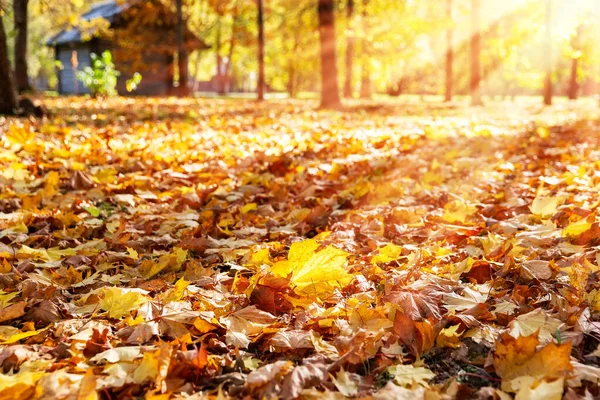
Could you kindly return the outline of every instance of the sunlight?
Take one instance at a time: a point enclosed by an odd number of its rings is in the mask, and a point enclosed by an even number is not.
[[[600,65],[600,0],[0,0],[0,399],[315,399],[587,399],[600,394]]]

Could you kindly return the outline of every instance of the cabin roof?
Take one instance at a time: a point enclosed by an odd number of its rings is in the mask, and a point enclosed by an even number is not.
[[[115,17],[130,7],[131,3],[115,0],[107,0],[100,3],[97,3],[92,6],[89,11],[81,15],[80,20],[90,21],[101,17],[111,23],[114,21]],[[53,46],[70,43],[78,43],[83,41],[81,29],[74,27],[72,28],[63,30],[51,37],[46,44],[49,46]]]
[[[89,21],[101,18],[113,24],[118,16],[133,5],[139,2],[139,0],[106,0],[92,5],[89,11],[81,15],[80,20]],[[80,27],[73,27],[61,31],[51,37],[46,43],[47,46],[55,46],[73,43],[81,43],[85,41],[83,37]],[[186,36],[191,35],[198,44],[200,48],[208,48],[208,46],[188,30]],[[88,35],[95,33],[87,31]]]

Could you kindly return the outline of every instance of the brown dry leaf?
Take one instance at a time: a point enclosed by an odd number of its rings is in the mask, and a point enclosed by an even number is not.
[[[24,301],[21,301],[16,303],[9,305],[0,310],[0,322],[4,322],[12,320],[20,317],[25,314],[25,308],[28,302]]]
[[[286,375],[293,365],[290,361],[278,361],[259,368],[249,374],[246,380],[246,386],[252,390],[264,387],[270,382],[276,381],[278,377],[282,377]]]
[[[280,394],[282,399],[294,399],[298,397],[304,389],[324,383],[328,380],[327,366],[319,363],[302,365],[296,367],[286,375],[282,383],[281,392]]]

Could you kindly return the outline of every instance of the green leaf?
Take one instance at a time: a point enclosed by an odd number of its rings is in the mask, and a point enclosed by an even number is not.
[[[88,213],[94,217],[98,217],[101,215],[101,211],[97,208],[93,206],[91,206],[84,209],[88,212]]]

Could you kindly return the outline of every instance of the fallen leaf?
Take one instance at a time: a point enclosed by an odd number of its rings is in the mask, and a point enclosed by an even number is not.
[[[104,288],[102,292],[103,297],[99,304],[100,309],[108,312],[109,317],[119,319],[126,315],[129,315],[131,311],[146,303],[148,300],[145,295],[146,291],[114,287]]]
[[[496,373],[505,381],[510,381],[518,377],[529,376],[536,378],[552,378],[566,376],[573,368],[570,362],[571,346],[570,342],[560,344],[548,343],[538,351],[536,349],[540,342],[537,333],[527,336],[520,336],[515,338],[506,332],[496,344],[493,363]]]
[[[336,374],[336,376],[331,376],[332,381],[341,394],[347,397],[355,396],[358,392],[358,384],[355,375],[348,372],[341,368]]]
[[[291,274],[290,285],[297,293],[307,295],[314,295],[318,297],[330,295],[334,288],[342,288],[351,282],[354,277],[345,271],[348,253],[330,246],[319,252],[315,252],[319,245],[315,240],[309,239],[302,242],[292,244],[287,260],[278,262],[271,269],[271,273],[284,278]]]
[[[539,193],[533,201],[529,208],[532,213],[533,214],[538,216],[544,218],[550,217],[557,213],[559,207],[564,200],[562,197],[544,197]]]
[[[430,370],[424,367],[417,367],[413,365],[397,365],[390,367],[387,370],[393,378],[394,382],[400,386],[410,387],[417,385],[428,387],[428,381],[434,378],[435,374]]]

